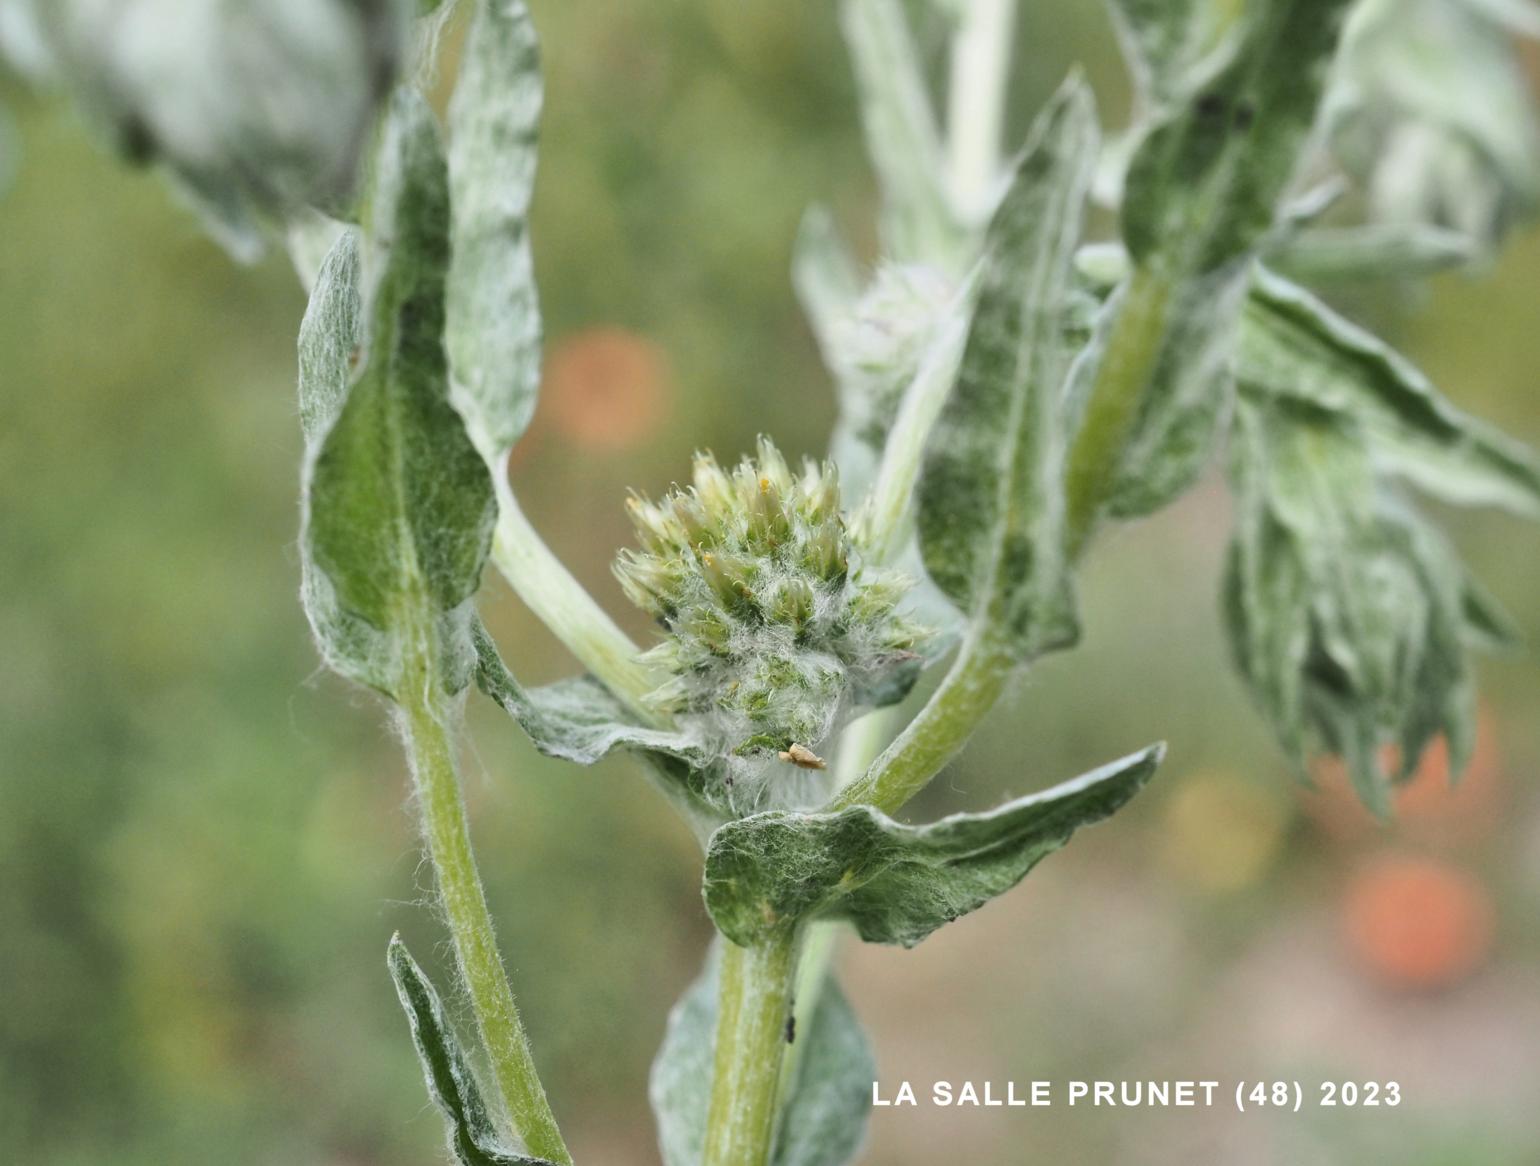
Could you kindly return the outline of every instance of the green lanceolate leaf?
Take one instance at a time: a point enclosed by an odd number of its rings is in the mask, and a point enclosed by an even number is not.
[[[1124,240],[1134,261],[1197,276],[1229,266],[1248,255],[1274,223],[1279,203],[1295,171],[1300,151],[1313,126],[1324,77],[1333,57],[1347,0],[1271,0],[1254,5],[1226,63],[1177,111],[1148,135],[1131,165],[1123,224]]]
[[[1153,513],[1177,498],[1196,482],[1210,458],[1229,413],[1233,396],[1232,366],[1235,323],[1246,292],[1244,274],[1227,271],[1181,280],[1160,296],[1164,329],[1133,432],[1125,445],[1106,508],[1113,517],[1129,519]]]
[[[843,1166],[854,1158],[864,1138],[876,1066],[865,1033],[839,986],[830,977],[822,986],[812,1013],[792,1034],[801,1049],[780,1118],[771,1166]],[[708,955],[705,969],[671,1011],[664,1039],[652,1067],[649,1092],[659,1131],[659,1142],[665,1166],[701,1166],[714,1059],[721,940],[716,941]]]
[[[861,295],[861,279],[854,259],[840,236],[832,215],[825,206],[813,206],[804,214],[793,249],[792,278],[797,295],[817,341],[827,367],[833,370],[839,367],[843,323]]]
[[[1540,460],[1522,444],[1454,407],[1413,364],[1368,332],[1341,317],[1306,290],[1264,270],[1256,272],[1242,330],[1238,370],[1242,391],[1261,399],[1284,398],[1305,402],[1354,420],[1370,439],[1370,452],[1377,466],[1444,500],[1457,503],[1497,505],[1530,517],[1540,517]]]
[[[840,471],[842,493],[851,500],[865,494],[876,471],[878,453],[871,448],[866,430],[869,408],[864,387],[848,374],[851,324],[863,294],[862,276],[827,207],[813,206],[804,215],[793,247],[792,282],[826,367],[834,377],[840,411],[831,437],[830,454]]]
[[[1177,102],[1190,85],[1194,67],[1214,48],[1223,29],[1224,6],[1208,0],[1110,0],[1110,9],[1141,100],[1156,110]]]
[[[524,688],[504,664],[487,630],[476,620],[471,630],[476,654],[476,684],[514,719],[542,754],[590,766],[619,750],[636,753],[647,763],[647,774],[705,834],[720,821],[720,813],[710,805],[710,792],[721,778],[713,775],[720,758],[689,733],[639,724],[625,706],[592,676],[581,676],[533,689]]]
[[[320,266],[299,334],[299,409],[308,465],[344,406],[363,341],[359,230],[351,227],[337,240]],[[329,577],[317,568],[307,546],[302,557],[302,600],[322,654],[332,668],[359,682],[389,693],[397,667],[397,652],[389,634],[343,606]]]
[[[876,1064],[866,1034],[846,997],[831,973],[821,988],[810,1018],[802,1022],[802,1033],[793,1032],[794,1040],[806,1042],[796,1062],[790,1088],[791,1103],[780,1118],[772,1166],[841,1166],[854,1161],[864,1141],[871,1100],[871,1082],[876,1079]]]
[[[938,262],[961,254],[962,237],[940,177],[945,171],[941,141],[919,57],[900,0],[843,0],[840,8],[841,22],[855,69],[868,150],[877,171],[883,197],[883,240],[885,253],[894,260]]]
[[[1458,773],[1470,751],[1474,721],[1473,690],[1464,645],[1493,638],[1501,622],[1468,579],[1449,545],[1413,513],[1379,491],[1361,433],[1348,417],[1285,399],[1258,403],[1242,399],[1232,450],[1232,478],[1237,496],[1237,524],[1225,582],[1226,623],[1239,669],[1296,764],[1313,749],[1342,756],[1364,802],[1381,815],[1389,810],[1389,777],[1410,773],[1426,745],[1440,732],[1449,739],[1452,772]],[[1383,750],[1392,745],[1400,754],[1395,766]]]
[[[537,40],[524,0],[478,0],[449,111],[452,262],[447,276],[446,337],[455,400],[478,447],[488,459],[497,462],[523,433],[534,410],[540,379],[541,322],[528,235],[528,214],[536,167],[536,137],[543,96]]]
[[[376,154],[358,291],[366,330],[340,409],[336,391],[349,343],[346,306],[352,296],[346,238],[326,263],[307,340],[302,412],[312,433],[307,452],[304,529],[307,610],[326,659],[341,672],[391,694],[402,684],[402,639],[432,628],[447,689],[456,692],[469,680],[472,660],[467,607],[488,552],[493,518],[492,482],[448,397],[448,379],[442,344],[444,274],[448,264],[447,184],[433,116],[421,98],[402,90],[393,99]]]
[[[458,1166],[551,1166],[546,1160],[524,1155],[500,1144],[496,1129],[466,1057],[447,1020],[438,995],[397,934],[392,938],[388,951],[388,967],[407,1018],[431,1099],[445,1118],[450,1149]]]
[[[1310,283],[1414,279],[1467,265],[1475,259],[1478,251],[1466,235],[1430,225],[1389,223],[1337,228],[1313,228],[1297,232],[1268,249],[1266,262],[1286,277]]]
[[[1524,638],[1513,617],[1475,579],[1467,577],[1462,590],[1462,607],[1466,640],[1474,647],[1483,651],[1497,653],[1507,652],[1522,646]]]
[[[503,663],[487,631],[478,623],[473,631],[477,653],[477,685],[517,721],[540,752],[583,765],[592,765],[619,748],[659,753],[692,766],[705,766],[711,759],[709,752],[683,733],[638,725],[618,700],[594,678],[583,676],[531,690],[522,687]]]
[[[1192,484],[1206,462],[1228,408],[1231,382],[1229,365],[1250,262],[1273,224],[1315,117],[1323,80],[1333,55],[1346,0],[1273,0],[1251,6],[1230,41],[1230,52],[1218,69],[1148,134],[1134,155],[1126,181],[1122,227],[1140,293],[1130,300],[1150,321],[1145,336],[1159,336],[1143,364],[1148,370],[1107,506],[1115,516],[1132,517],[1154,511]]]
[[[957,814],[925,827],[900,824],[870,806],[856,805],[835,813],[805,814],[771,811],[723,825],[710,839],[705,870],[705,902],[720,932],[742,946],[811,919],[848,919],[865,941],[913,946],[939,927],[979,907],[1018,883],[1040,860],[1064,845],[1077,828],[1106,818],[1133,797],[1151,777],[1163,754],[1163,746],[1154,746],[1057,786],[980,814]]]
[[[1066,570],[1061,486],[1063,449],[1063,385],[1073,354],[1064,343],[1063,320],[1098,139],[1093,103],[1087,87],[1078,78],[1069,81],[1037,121],[1008,192],[990,226],[976,305],[955,387],[930,437],[917,494],[918,536],[926,567],[941,589],[976,620],[997,627],[1020,657],[1072,642],[1076,629]]]
[[[1414,364],[1369,332],[1338,314],[1311,292],[1265,267],[1256,267],[1242,316],[1234,370],[1240,393],[1258,402],[1282,397],[1340,414],[1362,428],[1377,471],[1397,476],[1446,502],[1495,505],[1529,518],[1540,515],[1540,459],[1527,446],[1455,407]],[[1090,245],[1077,254],[1077,267],[1091,304],[1126,274],[1128,258],[1121,249]],[[1093,318],[1103,326],[1116,314],[1116,301],[1107,301]],[[1067,330],[1083,337],[1087,323],[1077,314]],[[1070,388],[1071,399],[1083,398],[1087,384]],[[1082,360],[1076,375],[1095,370]],[[1384,234],[1379,228],[1365,228],[1366,233]]]

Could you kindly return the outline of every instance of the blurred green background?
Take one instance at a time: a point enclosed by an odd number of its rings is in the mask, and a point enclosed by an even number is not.
[[[410,827],[404,769],[375,702],[319,671],[297,600],[294,338],[304,298],[281,256],[243,270],[214,248],[158,182],[101,154],[68,111],[0,83],[21,155],[0,219],[0,1158],[40,1166],[108,1163],[395,1166],[439,1160],[442,1144],[383,965],[386,939],[398,927],[443,980],[443,951]],[[1400,1108],[1277,1115],[1216,1110],[884,1110],[873,1121],[870,1162],[1301,1163],[1534,1164],[1540,1148],[1540,672],[1532,655],[1484,664],[1482,741],[1474,772],[1453,795],[1430,763],[1392,829],[1369,824],[1328,771],[1314,795],[1298,790],[1229,671],[1213,598],[1228,504],[1214,480],[1153,521],[1108,535],[1088,568],[1085,647],[1031,674],[915,814],[988,806],[1164,736],[1173,747],[1162,777],[1133,807],[1044,866],[1021,890],[909,952],[850,951],[845,979],[873,1035],[884,1080],[1184,1078],[1401,1081]],[[536,2],[549,86],[534,238],[548,328],[548,389],[512,472],[534,519],[560,554],[617,614],[625,610],[606,563],[627,537],[625,489],[662,490],[701,446],[733,458],[763,429],[793,452],[819,452],[833,414],[828,386],[788,286],[789,244],[803,208],[826,200],[869,251],[874,192],[862,156],[851,84],[829,5],[713,0],[652,5]],[[557,1111],[580,1162],[656,1162],[644,1079],[670,1004],[695,973],[707,935],[694,844],[623,761],[585,772],[537,758],[506,719],[476,704],[470,784],[475,836],[514,980]],[[1540,235],[1527,233],[1482,277],[1445,276],[1410,295],[1356,295],[1349,303],[1413,354],[1457,402],[1539,443]],[[1025,5],[1012,107],[1017,132],[1073,59],[1085,62],[1112,119],[1127,98],[1101,5]],[[1449,515],[1474,568],[1540,642],[1540,535],[1499,515]],[[574,665],[498,582],[488,580],[485,608],[507,656],[531,682],[557,678]]]

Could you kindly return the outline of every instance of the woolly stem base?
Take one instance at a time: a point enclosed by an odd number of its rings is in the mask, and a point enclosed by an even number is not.
[[[572,1162],[545,1096],[496,945],[495,932],[472,850],[451,734],[444,720],[443,703],[431,690],[436,687],[430,680],[402,709],[403,728],[415,778],[425,837],[456,957],[497,1086],[514,1129],[534,1155],[567,1166]]]
[[[790,932],[749,948],[725,943],[720,978],[713,1084],[708,1113],[703,1166],[764,1166],[770,1159],[775,1134],[780,1080],[798,961],[798,936]]]

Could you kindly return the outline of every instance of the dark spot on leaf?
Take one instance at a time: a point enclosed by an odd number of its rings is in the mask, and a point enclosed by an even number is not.
[[[1195,106],[1195,111],[1199,118],[1208,121],[1214,121],[1219,119],[1224,115],[1227,103],[1226,99],[1222,94],[1210,92],[1199,96]]]
[[[796,1023],[794,1014],[788,1014],[785,1029],[785,1042],[789,1045],[794,1043],[796,1032]]]
[[[147,124],[136,115],[131,114],[123,119],[118,126],[118,147],[125,161],[132,165],[140,166],[147,165],[154,160],[157,153],[157,145],[153,134]]]
[[[1236,104],[1233,116],[1233,122],[1236,129],[1243,132],[1249,129],[1255,121],[1256,112],[1254,106],[1249,102],[1243,101]]]

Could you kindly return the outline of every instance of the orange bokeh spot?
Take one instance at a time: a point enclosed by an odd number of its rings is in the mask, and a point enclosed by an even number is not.
[[[1478,880],[1455,866],[1432,859],[1386,855],[1360,872],[1349,886],[1344,905],[1343,920],[1345,939],[1356,958],[1375,978],[1394,987],[1427,990],[1450,987],[1480,968],[1490,956],[1495,932],[1495,910],[1489,892]]]
[[[573,443],[590,449],[615,450],[635,444],[650,436],[662,422],[669,408],[670,382],[667,358],[659,346],[639,335],[619,327],[598,327],[578,332],[556,343],[550,351],[544,371],[543,399],[553,428]]]

